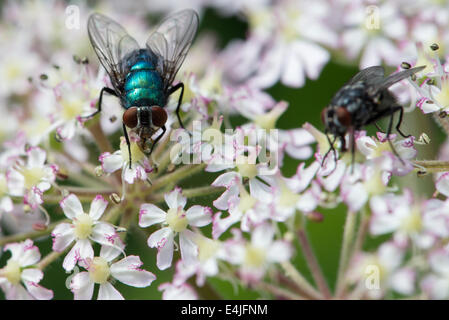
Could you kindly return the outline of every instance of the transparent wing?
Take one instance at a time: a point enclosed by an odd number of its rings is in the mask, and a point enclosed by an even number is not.
[[[381,82],[375,85],[376,89],[379,90],[386,89],[393,85],[395,83],[407,78],[420,71],[424,69],[427,66],[419,66],[421,67],[417,67],[410,69],[404,70],[397,73],[391,75],[386,78]]]
[[[378,82],[384,79],[384,71],[383,67],[379,66],[373,66],[362,70],[353,77],[348,83],[349,84],[353,84],[359,81],[363,81],[368,84],[370,84]]]
[[[158,70],[163,78],[165,90],[171,85],[180,67],[184,60],[193,40],[198,28],[199,20],[197,13],[193,10],[187,9],[174,14],[163,20],[157,28],[155,32],[150,35],[146,43],[148,49],[159,57],[162,62],[158,66]]]
[[[117,91],[121,92],[123,88],[124,80],[127,71],[126,68],[126,64],[122,63],[124,57],[134,51],[139,49],[139,46],[135,39],[131,37],[121,25],[109,18],[101,14],[95,13],[90,16],[88,22],[88,34],[92,45],[101,63],[105,68],[111,79],[112,84]]]

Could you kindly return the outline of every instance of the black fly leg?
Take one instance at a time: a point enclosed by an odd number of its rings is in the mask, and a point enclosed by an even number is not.
[[[403,115],[403,108],[402,106],[398,106],[394,108],[392,109],[394,109],[393,113],[396,113],[394,112],[399,111],[399,118],[398,122],[396,126],[396,130],[400,133],[402,137],[407,138],[411,136],[412,135],[406,135],[401,132],[400,127],[402,123]]]
[[[374,122],[374,124],[378,131],[384,133],[385,135],[385,133],[381,127],[376,123],[378,122]]]
[[[103,87],[100,92],[100,94],[98,104],[98,108],[95,112],[90,115],[82,117],[84,119],[89,119],[101,112],[102,103],[103,93],[106,92],[117,97],[117,96],[116,92],[112,89],[107,87]]]
[[[181,82],[179,83],[173,87],[170,88],[169,91],[168,95],[170,95],[176,91],[181,88],[181,92],[178,100],[178,104],[176,110],[176,114],[180,125],[184,130],[185,128],[181,120],[179,113],[182,102],[184,90],[184,84]]]
[[[395,108],[391,110],[390,116],[390,120],[387,133],[387,139],[390,146],[392,150],[395,155],[401,162],[404,166],[405,163],[397,152],[392,143],[390,137],[393,125],[394,115],[394,114],[398,109]],[[398,107],[401,108],[402,110],[402,107]]]
[[[162,137],[165,133],[166,132],[166,128],[165,125],[161,127],[162,131],[162,132],[154,141],[151,148],[149,153],[148,154],[149,157],[152,153],[154,148],[157,143]]]
[[[329,136],[326,132],[326,136],[328,141],[330,145],[330,147],[329,149],[324,156],[322,161],[321,166],[323,166],[325,160],[330,152],[333,151],[335,161],[337,161],[337,156],[336,151],[334,147],[334,145],[336,141],[337,137],[335,137],[333,141],[331,141]]]
[[[131,147],[129,138],[127,132],[126,126],[123,122],[123,128],[124,134],[128,149],[129,155],[129,169],[131,169],[132,161]]]

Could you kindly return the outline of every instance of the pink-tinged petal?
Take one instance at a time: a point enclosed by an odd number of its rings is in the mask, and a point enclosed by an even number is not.
[[[9,250],[11,253],[11,259],[17,261],[21,267],[26,267],[35,264],[40,260],[41,256],[38,248],[34,245],[32,240],[28,239],[18,244],[10,244],[5,246],[5,250]]]
[[[267,52],[264,56],[259,67],[257,75],[252,78],[250,83],[256,87],[265,88],[270,87],[278,81],[280,76],[283,63],[283,58],[285,51],[285,46],[280,43],[273,43],[272,47],[267,48]]]
[[[130,286],[138,287],[140,288],[149,286],[157,278],[154,274],[145,270],[139,269],[143,264],[138,256],[127,256],[127,257],[111,265],[110,270],[113,277],[119,281]]]
[[[272,226],[268,224],[261,224],[254,229],[251,236],[251,244],[254,246],[261,248],[268,248],[272,242],[273,240],[274,234],[274,230]]]
[[[32,147],[27,150],[28,159],[27,162],[27,166],[30,167],[43,167],[46,159],[46,152],[42,149],[36,147]]]
[[[116,171],[122,168],[124,164],[123,158],[121,154],[122,153],[117,153],[111,154],[107,152],[100,155],[99,160],[101,164],[103,171],[107,173],[111,173]]]
[[[30,282],[24,281],[25,285],[28,291],[35,299],[40,300],[50,300],[54,297],[53,291],[43,287],[34,282]]]
[[[43,276],[43,272],[41,270],[34,268],[28,268],[23,270],[21,276],[22,280],[30,282],[38,283],[42,280]]]
[[[66,223],[62,223],[58,225],[55,228],[52,232],[53,240],[53,244],[52,249],[55,251],[60,252],[62,251],[75,240],[74,227],[72,224]]]
[[[231,226],[241,220],[242,216],[242,212],[240,210],[231,208],[229,211],[229,215],[225,218],[221,218],[222,213],[220,212],[217,213],[213,216],[212,235],[214,239],[218,239],[220,236],[222,234]]]
[[[199,298],[198,297],[195,291],[191,286],[187,284],[183,284],[179,286],[175,286],[169,283],[165,283],[163,284],[162,284],[158,287],[159,291],[163,291],[162,298],[164,300],[196,300]]]
[[[293,251],[291,246],[289,242],[283,241],[274,241],[269,247],[267,251],[267,260],[271,262],[281,262],[289,260],[292,256]]]
[[[184,208],[185,205],[187,200],[183,195],[182,197],[182,191],[180,188],[176,187],[174,190],[169,193],[164,195],[165,200],[167,204],[170,209],[178,209],[179,207]]]
[[[106,283],[101,284],[99,288],[98,299],[99,300],[124,300],[124,298],[117,289],[116,289],[108,282],[104,282]]]
[[[72,220],[79,214],[83,214],[84,212],[81,203],[76,195],[72,194],[69,194],[68,196],[63,199],[60,203],[60,205],[66,217]]]
[[[71,271],[79,260],[89,258],[93,258],[94,254],[92,246],[89,240],[85,239],[83,240],[78,240],[73,247],[66,256],[63,262],[63,268],[67,271]]]
[[[96,223],[92,230],[92,232],[89,238],[93,241],[102,244],[110,245],[115,243],[117,235],[116,231],[113,225],[110,224],[105,222],[100,222]]]
[[[212,209],[208,207],[198,206],[200,205],[196,205],[189,208],[186,212],[186,216],[188,220],[190,225],[200,227],[206,226],[212,222]]]
[[[43,203],[43,192],[39,189],[36,187],[32,187],[31,189],[27,190],[27,191],[24,196],[24,203],[30,206],[33,210],[37,208],[38,206],[39,205]]]
[[[6,289],[4,290],[6,299],[9,300],[33,300],[33,296],[31,296],[25,288],[20,284],[16,285],[8,285]]]
[[[198,248],[195,242],[194,243],[195,235],[192,231],[186,229],[181,232],[180,231],[179,237],[181,256],[182,260],[189,264],[189,263],[193,263],[198,255]]]
[[[268,203],[273,200],[273,193],[270,187],[266,184],[262,182],[255,178],[249,180],[249,183],[250,195],[256,199],[265,203]]]
[[[71,291],[74,295],[74,299],[77,300],[88,300],[92,299],[92,297],[94,289],[94,282],[92,281],[91,280],[88,272],[83,272],[76,274],[72,279],[70,286]]]
[[[437,191],[444,195],[444,196],[449,197],[449,172],[445,172],[445,173],[441,175],[435,183]]]
[[[91,205],[90,209],[89,214],[90,217],[95,220],[99,220],[100,218],[103,214],[108,204],[108,200],[107,202],[101,195],[97,195],[92,202]]]
[[[139,226],[144,228],[155,224],[164,222],[166,218],[166,213],[162,210],[156,206],[152,204],[144,204],[140,206],[139,219]]]
[[[121,239],[118,234],[111,240],[115,241],[109,245],[102,245],[100,252],[100,257],[104,258],[106,261],[110,262],[120,255],[122,253],[124,253],[125,244],[124,243]]]
[[[171,266],[173,255],[174,235],[172,230],[168,226],[155,232],[149,237],[147,242],[149,247],[152,248],[156,247],[158,249],[157,260],[157,265],[160,270],[164,270]]]

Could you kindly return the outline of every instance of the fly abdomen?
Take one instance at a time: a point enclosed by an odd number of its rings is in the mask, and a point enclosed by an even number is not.
[[[124,107],[127,109],[133,106],[139,107],[140,106],[151,106],[156,105],[161,107],[165,106],[165,99],[162,78],[155,68],[152,62],[146,57],[142,55],[141,59],[137,59],[130,69],[125,79],[124,92],[125,90]]]

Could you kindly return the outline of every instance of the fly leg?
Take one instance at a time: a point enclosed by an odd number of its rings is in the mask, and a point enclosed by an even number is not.
[[[185,129],[185,128],[181,120],[180,114],[179,114],[182,101],[183,97],[184,89],[184,84],[181,82],[176,85],[170,88],[169,91],[168,95],[170,95],[179,89],[181,89],[181,92],[178,100],[178,104],[176,109],[176,113],[178,120],[179,123],[182,128]]]
[[[98,104],[98,108],[95,112],[90,115],[82,117],[80,118],[85,119],[89,119],[93,117],[97,114],[101,112],[102,102],[102,100],[104,92],[106,92],[117,97],[117,96],[116,92],[112,89],[107,87],[103,87],[100,92],[100,94]]]
[[[123,124],[123,128],[124,134],[128,149],[129,155],[129,169],[131,169],[132,162],[132,158],[130,142],[126,127],[124,123]]]
[[[388,128],[387,133],[387,139],[389,143],[390,147],[395,155],[401,162],[404,166],[406,164],[397,152],[392,143],[390,137],[393,125],[394,115],[395,112],[399,110],[402,110],[402,107],[399,106],[399,107],[392,108],[390,112],[390,119]],[[401,114],[402,116],[402,111]],[[400,125],[399,123],[398,126]]]
[[[396,113],[394,112],[399,111],[399,118],[398,122],[396,126],[396,130],[400,133],[402,137],[407,138],[411,136],[412,135],[405,135],[400,129],[401,123],[402,125],[403,115],[403,108],[402,106],[398,106],[394,108],[392,109],[394,109],[393,113]]]

